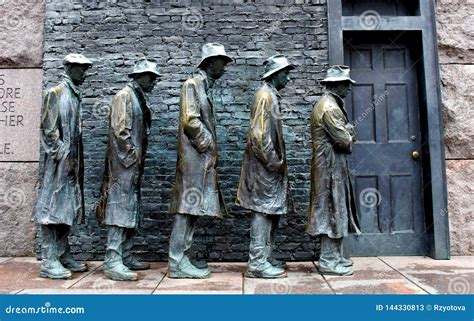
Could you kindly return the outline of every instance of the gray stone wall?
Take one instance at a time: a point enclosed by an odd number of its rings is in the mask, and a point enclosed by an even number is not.
[[[169,213],[170,193],[174,182],[180,89],[184,80],[191,75],[200,59],[202,45],[207,42],[222,42],[235,61],[215,88],[218,142],[220,147],[220,181],[227,205],[235,217],[223,220],[204,218],[199,221],[195,239],[197,253],[213,260],[246,260],[248,249],[249,214],[234,205],[244,144],[246,139],[249,119],[249,108],[255,88],[260,85],[263,61],[272,54],[283,53],[298,66],[287,89],[282,92],[285,117],[285,134],[291,181],[295,199],[299,207],[298,213],[283,218],[278,239],[277,254],[295,260],[308,260],[313,258],[318,243],[304,234],[309,186],[309,164],[311,156],[309,122],[310,111],[321,90],[318,81],[323,75],[328,62],[326,8],[325,1],[310,1],[306,4],[296,4],[292,1],[260,1],[256,3],[240,1],[191,1],[184,2],[108,1],[61,1],[51,0],[46,2],[44,69],[44,85],[48,88],[57,82],[61,74],[61,57],[72,51],[84,53],[95,62],[91,75],[84,85],[83,114],[86,171],[85,175],[87,212],[89,216],[86,225],[76,229],[72,240],[72,250],[85,259],[98,259],[104,252],[105,231],[97,225],[93,212],[99,193],[108,128],[108,106],[114,94],[125,85],[134,61],[144,55],[157,60],[164,76],[150,96],[150,103],[154,112],[153,125],[143,184],[143,206],[144,222],[139,231],[135,249],[146,259],[163,260],[167,258],[168,243],[173,215]]]
[[[471,198],[474,193],[474,95],[473,91],[474,85],[474,2],[466,0],[437,0],[437,26],[439,46],[441,84],[444,119],[448,192],[448,210],[450,221],[452,255],[474,254],[474,241],[471,234],[474,229],[474,203]]]
[[[0,162],[0,256],[25,256],[34,254],[35,239],[35,227],[31,219],[31,212],[36,199],[35,186],[38,175],[38,163],[39,151],[33,146],[38,144],[38,117],[41,107],[42,75],[44,2],[37,0],[1,0],[0,6],[0,87],[3,91],[9,88],[18,88],[20,99],[5,99],[3,93],[1,102],[13,103],[14,110],[8,110],[0,109]],[[3,120],[7,117],[20,115],[26,119],[32,116],[29,123],[22,122],[24,127],[14,127],[6,126]],[[12,149],[13,142],[18,148]]]

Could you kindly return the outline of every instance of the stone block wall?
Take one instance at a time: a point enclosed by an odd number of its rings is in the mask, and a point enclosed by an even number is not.
[[[474,253],[474,241],[471,234],[474,229],[474,204],[471,199],[474,194],[474,95],[473,91],[474,85],[474,2],[466,0],[437,0],[437,26],[439,50],[442,99],[444,119],[448,197],[448,210],[450,222],[451,249],[452,255],[465,255]]]
[[[42,76],[44,2],[39,0],[1,0],[0,7],[0,103],[3,108],[0,108],[0,256],[28,256],[34,254],[35,240],[35,227],[31,219],[31,213],[36,199],[35,186],[38,175],[38,166],[39,152],[35,145],[39,146],[38,131],[39,115],[41,106]],[[15,98],[8,98],[6,93],[10,89],[17,89]],[[13,127],[9,121],[5,122],[6,117],[15,121]],[[8,103],[9,109],[4,108],[4,103]]]

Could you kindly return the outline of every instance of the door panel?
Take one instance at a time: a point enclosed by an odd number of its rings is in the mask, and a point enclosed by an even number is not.
[[[383,225],[380,218],[379,211],[379,206],[360,206],[360,218],[361,232],[365,234],[376,233],[382,233],[383,229]],[[360,192],[374,187],[377,191],[379,187],[377,176],[358,176],[356,182],[356,189],[357,195],[360,195]],[[370,197],[376,197],[376,195],[365,194],[364,202],[368,204],[373,201]]]
[[[342,0],[342,4],[343,16],[359,16],[363,14],[368,11],[376,11],[379,15],[388,16],[405,16],[416,15],[418,14],[419,0],[386,0],[382,1],[366,0]]]
[[[355,190],[362,236],[351,235],[349,239],[352,255],[368,256],[377,255],[426,255],[426,246],[424,228],[424,215],[421,180],[421,158],[415,159],[411,156],[413,151],[420,151],[421,141],[418,94],[417,65],[420,55],[410,42],[409,35],[389,33],[366,33],[359,37],[356,33],[345,33],[345,63],[351,67],[351,75],[357,82],[346,99],[346,108],[349,116],[356,125],[359,140],[354,145],[350,163],[355,179]]]
[[[359,108],[353,111],[354,119],[361,119],[357,127],[357,137],[360,142],[370,142],[375,143],[376,134],[375,117],[374,113],[367,109]],[[371,101],[374,94],[374,85],[359,85],[353,87],[353,105],[360,106],[365,106],[367,101]]]

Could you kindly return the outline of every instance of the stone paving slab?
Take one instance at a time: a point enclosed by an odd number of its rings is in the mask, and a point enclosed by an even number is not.
[[[393,257],[395,256],[381,256],[380,259],[392,267],[398,270],[403,270],[426,269],[437,270],[435,269],[443,270],[447,268],[457,268],[469,269],[474,270],[474,256],[452,256],[450,260],[435,260],[429,257],[421,256]]]
[[[22,289],[0,289],[0,294],[15,294],[19,293]]]
[[[163,262],[156,263],[151,263],[151,270],[138,271],[138,282],[115,281],[105,278],[102,267],[98,269],[72,286],[71,289],[76,291],[80,289],[91,289],[103,293],[115,293],[123,291],[136,290],[141,290],[151,294],[162,280],[166,272],[167,264]]]
[[[410,281],[376,257],[354,257],[353,276],[329,276],[325,275],[324,278],[329,284],[336,294],[426,294],[427,292]]]
[[[426,291],[432,294],[474,294],[474,257],[462,256],[464,257],[452,257],[451,260],[434,260],[428,257],[380,257],[381,260],[404,275],[408,279]]]
[[[302,263],[287,263],[288,267],[287,273],[288,277],[279,279],[267,280],[251,278],[244,278],[244,294],[333,294],[333,292],[326,281],[324,279],[318,272],[313,262],[306,262]]]
[[[83,278],[92,273],[103,263],[99,262],[90,262],[88,263],[90,271],[83,273],[73,273],[72,279],[66,280],[53,280],[39,277],[40,266],[40,262],[33,258],[15,258],[0,264],[0,265],[0,289],[10,291],[29,288],[67,289]]]
[[[219,273],[212,273],[211,278],[205,279],[174,279],[167,277],[165,277],[153,294],[242,294],[242,274],[238,273],[221,272]]]
[[[454,257],[450,260],[441,261],[423,257],[359,257],[355,258],[354,277],[321,276],[317,270],[317,264],[312,262],[288,263],[288,279],[267,280],[244,278],[247,263],[210,263],[211,278],[202,280],[180,280],[167,277],[167,262],[152,263],[152,269],[139,272],[139,282],[118,282],[103,278],[102,262],[88,262],[91,271],[84,273],[74,273],[71,280],[52,280],[39,277],[40,262],[33,258],[0,258],[0,294],[163,294],[332,294],[372,294],[453,293],[458,294],[474,292],[474,257]]]
[[[243,272],[246,266],[245,263],[209,263],[209,269],[211,273],[211,277],[207,279],[199,279],[195,280],[191,279],[173,279],[168,277],[165,277],[153,294],[242,294],[243,290]]]
[[[241,262],[234,262],[216,263],[212,262],[210,263],[209,264],[209,271],[212,273],[220,273],[224,272],[235,273],[241,273],[241,274],[245,273],[247,265],[247,263]]]
[[[235,290],[220,290],[222,289],[216,290],[209,289],[207,290],[184,290],[168,289],[162,290],[158,288],[157,290],[156,290],[151,294],[156,295],[241,295],[242,293],[241,291]]]
[[[151,294],[153,290],[147,290],[125,289],[78,289],[73,288],[69,289],[24,289],[17,294],[40,294],[38,295],[46,294],[55,294],[59,295],[64,294],[82,294],[86,295],[91,294],[91,295],[98,294],[104,294],[102,295],[111,294],[121,294],[125,295],[130,294]]]

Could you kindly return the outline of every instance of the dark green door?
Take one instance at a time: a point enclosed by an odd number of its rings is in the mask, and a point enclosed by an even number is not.
[[[421,150],[422,140],[420,132],[420,124],[417,76],[420,56],[409,36],[403,34],[366,32],[345,35],[345,63],[351,67],[351,75],[357,81],[351,93],[345,100],[348,114],[357,125],[358,139],[354,146],[351,163],[355,178],[355,195],[358,206],[362,235],[358,237],[351,235],[349,239],[352,255],[361,256],[388,255],[426,255],[425,228],[422,186]]]

